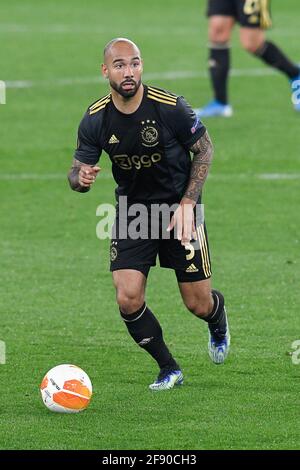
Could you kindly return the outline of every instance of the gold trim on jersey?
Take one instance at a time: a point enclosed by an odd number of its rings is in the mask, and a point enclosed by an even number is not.
[[[99,100],[91,106],[89,108],[89,114],[91,115],[97,112],[106,107],[106,106],[111,100],[111,95],[109,94]]]
[[[202,265],[203,271],[205,275],[207,278],[211,276],[211,269],[208,250],[204,228],[202,223],[201,225],[200,225],[196,228],[198,236],[199,243],[202,257]]]
[[[103,103],[102,102],[109,98],[110,98],[110,94],[108,94],[98,100],[89,107],[90,110],[92,110],[99,106],[101,106],[99,105]]]
[[[266,29],[270,28],[272,25],[272,21],[270,13],[270,1],[268,0],[260,0],[261,11],[260,12],[260,24],[261,28]]]
[[[147,97],[151,99],[162,103],[171,105],[172,106],[176,106],[176,102],[171,101],[157,97],[154,95],[152,95],[148,94]]]
[[[148,87],[148,91],[150,91],[158,93],[167,97],[174,98],[172,99],[177,99],[177,96],[173,94],[160,89],[155,87],[149,86]]]
[[[176,106],[177,100],[177,96],[175,96],[157,89],[148,86],[148,90],[147,97],[156,101],[171,105]]]

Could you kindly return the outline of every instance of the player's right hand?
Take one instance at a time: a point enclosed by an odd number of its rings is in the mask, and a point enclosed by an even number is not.
[[[101,168],[97,166],[83,165],[80,168],[78,175],[78,179],[80,186],[88,188],[92,187],[91,186],[95,181],[98,173],[100,172]]]
[[[169,225],[166,231],[172,231],[176,226],[176,238],[180,241],[182,246],[188,246],[192,239],[197,239],[196,233],[194,215],[194,208],[195,202],[187,198],[183,198],[180,204],[174,213],[172,217]]]

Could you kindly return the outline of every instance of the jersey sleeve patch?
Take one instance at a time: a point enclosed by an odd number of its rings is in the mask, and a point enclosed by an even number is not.
[[[170,122],[174,131],[175,135],[181,144],[188,150],[196,141],[202,137],[206,130],[205,126],[203,124],[197,117],[195,113],[191,107],[186,101],[183,97],[179,97],[175,111],[172,115]]]

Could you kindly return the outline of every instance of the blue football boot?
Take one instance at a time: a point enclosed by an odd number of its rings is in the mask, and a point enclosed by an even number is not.
[[[297,112],[300,112],[300,72],[299,70],[299,75],[292,80],[290,80],[292,91],[292,100],[294,108]]]
[[[209,324],[208,332],[209,330],[208,352],[210,359],[216,364],[223,364],[225,360],[228,355],[230,347],[230,335],[226,311],[225,309],[226,323],[226,333],[222,335],[218,335],[218,331],[216,330],[212,333],[210,326]]]
[[[149,385],[149,389],[157,391],[168,390],[172,388],[176,385],[182,385],[183,383],[183,375],[180,369],[176,370],[169,367],[165,367],[161,369],[156,381],[153,383]]]
[[[199,119],[211,117],[231,117],[233,114],[233,110],[230,104],[223,104],[216,100],[213,100],[204,107],[202,108],[194,109],[194,111]]]

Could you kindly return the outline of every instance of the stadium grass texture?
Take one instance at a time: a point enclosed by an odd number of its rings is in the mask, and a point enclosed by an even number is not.
[[[229,313],[232,341],[230,356],[224,366],[214,366],[207,356],[207,326],[187,312],[182,303],[172,271],[155,268],[150,273],[147,291],[147,302],[162,324],[166,341],[181,365],[185,378],[184,386],[165,393],[151,393],[147,388],[157,374],[156,364],[133,343],[119,317],[109,270],[108,242],[96,239],[96,208],[101,203],[115,201],[108,157],[101,157],[102,174],[89,194],[82,195],[69,191],[65,176],[71,163],[79,121],[88,104],[107,93],[106,83],[58,84],[57,79],[83,79],[97,76],[104,43],[116,36],[130,37],[140,45],[145,61],[145,73],[155,73],[157,78],[145,82],[184,95],[193,106],[204,104],[210,97],[210,85],[206,78],[163,79],[158,76],[168,71],[204,72],[207,66],[205,2],[158,1],[137,3],[133,0],[109,2],[52,1],[46,2],[12,0],[1,7],[0,36],[2,45],[0,79],[8,81],[27,80],[36,83],[33,87],[7,89],[7,105],[0,105],[1,208],[0,277],[1,340],[6,342],[7,363],[0,366],[1,412],[0,449],[298,449],[300,444],[300,433],[298,423],[300,366],[292,365],[290,354],[292,341],[300,339],[299,316],[299,260],[300,118],[292,109],[287,80],[241,50],[236,31],[233,40],[233,67],[244,72],[243,76],[232,76],[229,92],[235,112],[233,119],[205,121],[215,145],[214,163],[205,189],[204,198],[213,267],[213,285],[224,292]],[[75,363],[90,375],[95,390],[88,411],[77,415],[54,415],[43,406],[39,392],[39,385],[46,371],[59,363]],[[299,60],[298,19],[300,8],[296,0],[273,3],[275,26],[268,34],[292,57]],[[262,179],[265,174],[288,174],[296,176],[289,179]],[[251,75],[248,71],[266,69],[266,75]]]

